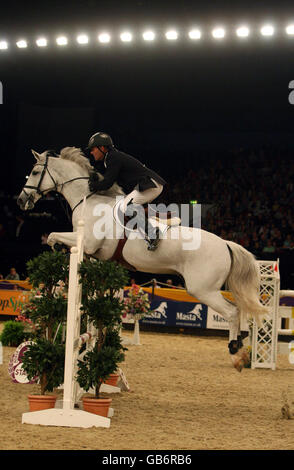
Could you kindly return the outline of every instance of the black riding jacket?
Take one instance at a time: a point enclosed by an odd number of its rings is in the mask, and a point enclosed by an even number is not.
[[[120,186],[121,186],[125,193],[129,193],[138,185],[140,192],[150,188],[155,187],[155,185],[151,179],[153,179],[161,185],[165,185],[166,181],[155,172],[147,167],[135,158],[112,147],[105,156],[103,162],[106,169],[104,173],[104,179],[98,183],[96,190],[108,190],[115,182]],[[100,162],[94,162],[99,164],[94,165],[99,172],[100,170],[99,165]]]

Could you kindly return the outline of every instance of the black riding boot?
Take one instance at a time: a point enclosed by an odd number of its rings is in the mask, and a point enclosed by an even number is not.
[[[139,219],[137,225],[139,230],[140,228],[141,233],[144,233],[145,239],[148,243],[147,249],[150,251],[154,251],[157,247],[159,242],[160,231],[158,227],[154,228],[148,221],[148,211],[141,208],[141,207],[136,211],[136,204],[133,204],[131,200],[127,206],[127,208],[133,205],[133,216],[135,216]]]

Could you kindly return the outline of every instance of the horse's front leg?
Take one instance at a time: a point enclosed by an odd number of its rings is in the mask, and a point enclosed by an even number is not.
[[[52,247],[53,250],[56,243],[62,244],[65,244],[66,246],[71,247],[76,246],[77,240],[77,232],[53,232],[48,236],[47,243],[48,245]]]
[[[77,242],[77,232],[53,232],[48,236],[47,243],[53,250],[56,243],[63,244],[71,248],[71,247],[76,246]],[[91,255],[95,254],[100,247],[101,243],[93,238],[85,237],[84,242],[84,253],[91,256]]]

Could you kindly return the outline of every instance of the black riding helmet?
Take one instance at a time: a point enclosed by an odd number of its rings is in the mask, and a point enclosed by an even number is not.
[[[90,150],[94,147],[101,147],[99,146],[111,147],[114,145],[112,140],[110,136],[107,134],[102,132],[98,132],[96,133],[90,137],[88,144],[89,145],[85,148],[88,150]]]

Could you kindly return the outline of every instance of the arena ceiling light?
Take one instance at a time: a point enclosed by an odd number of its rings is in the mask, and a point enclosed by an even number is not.
[[[195,28],[195,29],[190,30],[188,34],[189,38],[193,40],[196,40],[201,38],[201,34],[202,35],[200,30]]]
[[[85,34],[79,34],[77,37],[77,41],[78,43],[83,45],[84,44],[88,44],[89,42],[89,37]]]
[[[0,50],[4,50],[8,49],[8,45],[7,41],[3,40],[1,40],[0,43]]]
[[[165,34],[166,39],[172,41],[177,40],[178,38],[178,32],[175,30],[168,30]]]
[[[37,39],[36,42],[37,46],[40,47],[46,47],[48,42],[46,38],[42,37],[41,37]]]
[[[212,30],[212,36],[216,39],[222,39],[224,38],[226,33],[225,34],[225,29],[221,27],[217,27]]]
[[[111,39],[110,35],[108,34],[110,33],[105,32],[98,34],[98,41],[101,43],[109,43]]]
[[[248,37],[250,33],[250,31],[248,27],[246,26],[241,26],[236,29],[236,35],[241,38]]]
[[[131,32],[125,31],[120,34],[120,38],[122,42],[131,42],[133,38],[132,34],[130,33]]]
[[[268,36],[266,37],[273,36],[274,32],[274,27],[272,25],[268,24],[261,26],[260,33],[264,36]]]
[[[290,35],[294,35],[294,24],[289,24],[285,29],[287,34]]]
[[[17,47],[20,48],[27,48],[27,41],[23,39],[19,40],[16,43]]]
[[[145,41],[153,41],[155,38],[155,33],[151,30],[148,30],[144,31],[142,36]]]
[[[56,38],[56,42],[58,46],[64,46],[68,44],[68,41],[67,37],[63,36],[60,36]]]

